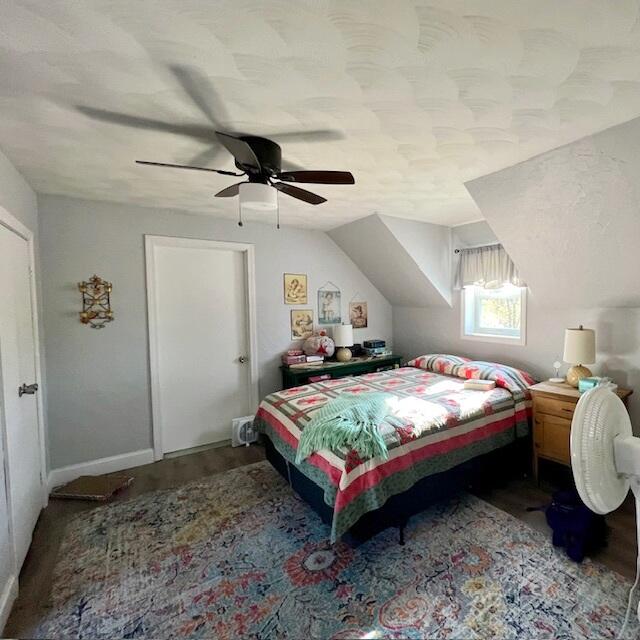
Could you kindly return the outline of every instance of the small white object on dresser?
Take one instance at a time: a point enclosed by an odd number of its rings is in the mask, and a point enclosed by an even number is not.
[[[553,364],[555,375],[554,377],[549,378],[549,382],[554,383],[563,383],[565,380],[565,378],[559,375],[560,369],[563,363],[556,359]]]

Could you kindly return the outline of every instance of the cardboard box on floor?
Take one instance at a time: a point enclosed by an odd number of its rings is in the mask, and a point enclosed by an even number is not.
[[[128,476],[118,475],[120,476],[82,476],[64,485],[55,488],[51,493],[51,498],[101,501],[106,501],[113,497],[116,493],[128,487],[135,478]]]

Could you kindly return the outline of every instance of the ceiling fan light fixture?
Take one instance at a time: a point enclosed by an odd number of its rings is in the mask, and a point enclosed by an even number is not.
[[[278,205],[277,190],[266,184],[251,182],[239,184],[240,207],[243,209],[248,209],[260,211],[277,211]]]

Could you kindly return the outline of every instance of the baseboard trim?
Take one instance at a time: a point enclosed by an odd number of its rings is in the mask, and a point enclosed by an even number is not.
[[[13,604],[17,597],[18,593],[18,582],[15,575],[10,575],[4,587],[0,596],[0,636],[4,637],[3,630],[9,617]]]
[[[154,450],[150,448],[89,461],[60,468],[51,470],[48,476],[48,491],[50,492],[53,488],[64,484],[73,480],[82,475],[99,475],[123,470],[143,465],[149,464],[154,462]]]
[[[163,459],[169,459],[179,457],[217,448],[228,447],[232,445],[232,439],[226,439],[217,442],[201,445],[164,454]]]

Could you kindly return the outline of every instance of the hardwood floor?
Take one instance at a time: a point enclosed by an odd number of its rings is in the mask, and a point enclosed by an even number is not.
[[[20,592],[2,637],[25,638],[40,618],[47,606],[57,554],[67,521],[76,514],[99,507],[102,503],[67,500],[52,500],[41,515],[34,533],[33,541],[20,576]],[[248,447],[211,449],[142,466],[129,471],[136,478],[131,486],[114,499],[120,501],[127,500],[147,492],[171,488],[264,459],[263,448],[255,446]],[[481,498],[544,532],[549,533],[542,511],[527,512],[526,507],[544,505],[549,501],[552,486],[543,481],[540,487],[531,479],[513,480],[501,488],[478,494]],[[636,531],[633,499],[629,498],[622,507],[607,518],[610,529],[609,545],[597,555],[597,560],[621,574],[633,579],[635,573],[636,551]],[[549,477],[554,482],[562,481],[562,469],[558,481],[558,469],[549,468]]]
[[[478,496],[502,510],[527,523],[533,528],[551,536],[551,531],[547,524],[544,511],[527,512],[526,508],[549,504],[554,487],[544,481],[538,486],[532,478],[510,481],[505,487],[493,489],[488,493],[477,493]],[[609,530],[608,544],[592,558],[631,580],[635,579],[637,551],[635,512],[635,504],[631,493],[619,509],[606,517]]]

